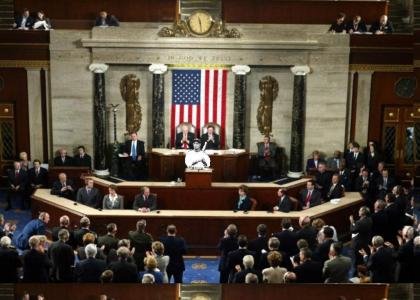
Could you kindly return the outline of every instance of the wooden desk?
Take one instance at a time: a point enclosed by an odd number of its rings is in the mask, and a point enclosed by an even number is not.
[[[148,186],[152,193],[157,193],[157,204],[159,209],[166,210],[182,209],[183,210],[233,210],[238,198],[238,188],[241,183],[229,183],[213,182],[209,188],[200,188],[186,187],[185,183],[167,182],[127,182],[117,183],[118,193],[124,196],[124,204],[125,208],[132,208],[132,204],[135,196],[140,192],[140,187],[144,186]],[[301,179],[282,185],[271,183],[248,183],[244,182],[249,188],[250,197],[254,198],[258,201],[257,210],[270,210],[276,205],[277,197],[277,189],[282,188],[289,189],[289,196],[297,197],[299,191],[306,186],[306,182],[310,179]],[[96,187],[98,187],[103,195],[108,193],[108,187],[112,182],[95,177],[93,177]]]
[[[235,150],[212,150],[207,151],[211,160],[211,167],[213,170],[213,182],[236,182],[247,181],[249,172],[249,153],[241,149]],[[153,148],[149,156],[149,174],[150,180],[159,181],[169,181],[181,178],[184,182],[185,178],[185,153],[189,150],[177,149],[163,149]]]
[[[216,210],[199,210],[195,211],[177,210],[163,210],[146,213],[140,213],[133,210],[105,210],[101,211],[79,204],[75,206],[73,201],[51,195],[49,189],[39,189],[33,194],[32,209],[34,216],[40,211],[48,211],[51,216],[50,227],[57,226],[60,216],[67,214],[71,221],[72,226],[78,224],[81,217],[86,215],[90,218],[93,230],[100,234],[106,234],[106,224],[113,222],[118,225],[118,237],[122,238],[127,236],[128,231],[134,229],[137,221],[142,218],[147,219],[147,231],[156,239],[161,236],[165,235],[165,229],[170,224],[176,224],[180,236],[184,237],[188,245],[188,255],[218,255],[216,246],[225,229],[229,224],[234,223],[238,226],[240,233],[247,235],[250,239],[255,237],[257,224],[263,223],[267,225],[269,234],[279,231],[282,218],[290,218],[294,225],[298,224],[299,217],[306,215],[312,218],[322,217],[327,224],[335,226],[339,233],[349,232],[348,216],[357,212],[363,201],[359,193],[348,193],[338,204],[326,203],[309,209],[305,211],[298,211],[287,213],[278,212],[270,213],[263,211],[252,211],[248,213]]]

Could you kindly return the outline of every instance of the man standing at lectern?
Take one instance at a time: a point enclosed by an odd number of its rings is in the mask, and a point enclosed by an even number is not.
[[[141,178],[141,172],[144,166],[145,154],[144,142],[139,140],[138,139],[137,133],[134,132],[130,134],[130,140],[126,141],[124,148],[124,152],[123,155],[126,159],[128,172],[127,177],[134,180]]]
[[[187,124],[183,124],[182,127],[182,131],[176,135],[176,148],[179,149],[191,149],[193,148],[194,134],[189,131],[189,127]]]

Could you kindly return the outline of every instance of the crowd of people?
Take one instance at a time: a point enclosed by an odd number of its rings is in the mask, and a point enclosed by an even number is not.
[[[390,34],[394,32],[393,26],[387,15],[382,15],[378,20],[371,24],[369,29],[365,22],[360,15],[354,16],[352,20],[347,22],[345,13],[339,13],[335,21],[331,25],[328,32],[333,33],[338,33],[361,34],[373,34],[377,35],[384,34]]]

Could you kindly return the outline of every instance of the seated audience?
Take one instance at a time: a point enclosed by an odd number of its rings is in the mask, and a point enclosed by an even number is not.
[[[170,283],[171,278],[174,277],[174,283],[182,283],[183,279],[183,274],[185,267],[183,256],[186,254],[187,250],[186,244],[184,239],[176,236],[177,232],[175,225],[169,225],[167,228],[167,237],[161,237],[160,240],[164,245],[166,254],[169,256],[170,260],[167,268],[168,280]]]
[[[20,162],[21,166],[21,168],[27,172],[30,168],[34,167],[33,166],[32,162],[28,159],[28,155],[27,152],[20,152],[19,155]]]
[[[282,256],[279,252],[275,251],[273,251],[269,253],[267,257],[270,267],[263,270],[262,269],[263,282],[266,283],[285,283],[285,278],[284,278],[287,272],[287,269],[279,267],[282,261]]]
[[[91,156],[86,153],[85,151],[85,147],[81,145],[82,146],[78,146],[78,154],[73,157],[73,162],[75,166],[83,167],[87,167],[92,168],[92,161]]]
[[[389,176],[389,172],[387,169],[383,169],[381,175],[377,177],[375,184],[376,198],[379,199],[384,199],[385,195],[390,192],[391,192],[395,184],[395,181],[393,177]]]
[[[65,229],[61,229],[58,234],[59,240],[52,243],[48,249],[48,255],[53,265],[51,273],[51,277],[53,281],[58,282],[73,282],[73,268],[75,257],[72,247],[67,244],[69,237],[69,232]]]
[[[46,188],[48,185],[48,170],[42,167],[41,168],[41,164],[40,160],[36,159],[33,162],[33,168],[29,169],[28,174],[28,181],[30,189],[33,191],[40,188]]]
[[[169,256],[165,255],[164,254],[165,250],[164,246],[161,242],[157,241],[156,241],[152,243],[152,253],[148,252],[146,253],[148,256],[151,255],[156,259],[157,263],[157,268],[159,269],[163,276],[163,283],[168,283],[168,277],[167,272],[166,270],[170,260]]]
[[[152,256],[147,256],[144,260],[145,267],[145,271],[139,273],[139,278],[141,282],[142,282],[144,275],[149,274],[153,275],[155,279],[154,283],[161,284],[163,283],[163,275],[157,267],[157,263],[156,259]]]
[[[251,209],[252,205],[252,203],[250,198],[248,195],[248,191],[249,193],[248,187],[245,185],[240,185],[238,190],[239,198],[234,209],[234,211],[248,211]]]
[[[89,206],[93,208],[100,208],[102,207],[101,202],[101,196],[99,190],[95,187],[94,186],[94,182],[93,178],[87,178],[85,181],[85,187],[79,188],[78,192],[77,190],[76,201],[79,203]]]
[[[42,11],[38,11],[37,14],[37,16],[33,25],[33,29],[44,30],[50,30],[51,28],[51,24],[50,19],[46,17],[44,12]]]
[[[274,143],[270,142],[270,137],[268,136],[264,136],[263,141],[264,142],[257,143],[258,153],[258,166],[261,177],[264,174],[263,171],[268,170],[273,178],[276,178],[277,172],[276,154],[277,150],[277,145]]]
[[[99,14],[100,15],[97,17],[95,22],[95,26],[119,26],[119,22],[117,18],[113,15],[107,15],[109,14],[105,11],[100,11]]]
[[[135,248],[134,257],[135,262],[139,271],[144,271],[144,259],[146,255],[146,252],[151,250],[151,247],[153,240],[152,236],[148,233],[146,233],[146,228],[147,224],[146,220],[142,219],[136,223],[136,231],[129,231],[128,235],[128,239],[129,239],[132,247]]]
[[[59,150],[59,156],[56,156],[54,159],[54,166],[60,166],[58,167],[65,166],[73,166],[73,158],[67,155],[67,150],[63,149],[65,148]]]
[[[113,249],[117,250],[118,248],[118,244],[119,240],[116,236],[117,230],[117,225],[114,223],[110,223],[106,226],[107,230],[107,234],[98,237],[98,247],[104,247],[103,251],[107,256],[111,249]]]
[[[22,267],[22,263],[19,257],[18,253],[15,248],[11,245],[12,241],[8,236],[3,236],[0,240],[0,283],[18,283],[18,270]]]
[[[113,283],[138,283],[138,278],[137,265],[129,261],[130,251],[127,247],[120,247],[117,251],[118,261],[111,263],[109,267],[114,274],[113,279]]]
[[[91,230],[90,229],[90,221],[88,217],[82,217],[80,220],[80,228],[74,231],[74,237],[76,246],[80,247],[84,245],[83,240],[84,235],[87,233],[92,233],[95,237],[97,236],[95,232]]]
[[[322,199],[325,200],[327,199],[328,188],[330,187],[331,181],[331,172],[326,170],[326,164],[325,162],[321,162],[318,164],[318,168],[315,173],[315,187],[321,194]]]
[[[242,269],[240,265],[235,266],[236,272],[233,277],[232,283],[245,283],[245,279],[248,274],[255,274],[260,282],[262,280],[262,276],[261,272],[255,269],[254,266],[254,257],[251,255],[245,255],[243,258],[242,263],[243,267]]]
[[[40,242],[39,238],[33,235],[29,240],[29,244],[30,250],[25,251],[23,255],[23,282],[28,283],[45,283],[49,281],[49,271],[52,266],[52,264],[45,252],[46,251]]]
[[[248,245],[248,241],[246,236],[244,235],[239,235],[238,238],[238,249],[234,250],[229,253],[228,252],[227,263],[227,269],[229,273],[228,283],[229,281],[229,283],[233,281],[233,277],[236,271],[236,266],[239,265],[243,268],[242,261],[244,256],[247,255],[252,255],[255,259],[256,253],[247,249]]]
[[[333,33],[346,33],[346,28],[345,19],[346,15],[343,13],[339,13],[337,17],[335,22],[331,25],[328,31],[328,32]]]
[[[220,273],[219,283],[228,283],[229,272],[227,268],[227,258],[229,253],[234,250],[238,249],[238,245],[237,234],[238,230],[236,224],[230,224],[224,231],[224,236],[220,240],[218,246],[219,251],[220,249],[220,258],[218,268],[218,270]]]
[[[14,19],[13,29],[17,29],[26,30],[31,29],[35,21],[34,20],[30,15],[30,13],[29,9],[25,8],[24,8],[21,14],[16,15]]]
[[[122,209],[124,208],[123,204],[123,200],[122,196],[121,196],[116,193],[117,187],[116,185],[111,184],[108,188],[109,194],[104,196],[103,201],[103,209]]]
[[[208,125],[207,128],[207,133],[203,134],[201,137],[201,149],[214,150],[218,150],[220,146],[220,139],[219,135],[214,132],[214,126],[212,125]]]
[[[371,27],[370,30],[373,34],[388,34],[393,33],[394,30],[391,21],[388,20],[388,16],[386,15],[382,15],[379,20],[379,21],[374,22]]]
[[[134,199],[133,205],[133,209],[140,212],[148,212],[153,211],[157,209],[157,201],[156,196],[155,194],[151,194],[150,191],[149,187],[144,186],[140,190],[140,194],[136,195]]]
[[[319,151],[315,150],[312,154],[312,158],[308,159],[306,165],[306,173],[310,174],[309,173],[317,170],[318,168],[318,164],[321,162],[325,162],[320,156],[320,155]]]
[[[331,179],[331,182],[326,195],[326,200],[328,200],[340,198],[344,197],[344,188],[343,186],[339,184],[339,176],[338,174],[334,174]]]
[[[51,190],[51,194],[60,197],[66,198],[70,200],[74,200],[75,192],[73,181],[71,179],[67,179],[67,175],[64,173],[60,173],[57,180],[53,183]]]
[[[267,249],[267,244],[268,240],[267,233],[267,225],[263,224],[259,224],[257,227],[257,238],[248,242],[248,249],[251,251],[255,252],[255,261],[259,261],[262,251],[266,251]]]
[[[315,189],[315,183],[313,180],[309,180],[307,183],[306,189],[301,190],[300,193],[300,203],[303,210],[316,206],[321,204],[321,193]]]
[[[7,205],[6,210],[10,210],[12,207],[12,199],[20,199],[21,203],[21,209],[24,210],[25,208],[25,204],[26,200],[24,199],[28,197],[26,192],[27,188],[27,184],[28,180],[27,173],[21,166],[20,162],[16,161],[13,163],[14,169],[8,170],[7,174],[8,186],[7,201]]]
[[[280,188],[277,193],[278,197],[278,203],[275,207],[274,205],[273,211],[277,211],[284,212],[286,213],[291,211],[293,207],[292,206],[292,202],[288,196],[287,194],[287,190],[285,189]]]
[[[97,249],[96,245],[91,243],[91,244],[86,245],[85,250],[86,259],[77,263],[76,265],[75,276],[77,281],[83,283],[96,283],[100,282],[101,275],[107,268],[106,262],[104,260],[95,258],[97,255]]]
[[[38,235],[45,235],[46,231],[46,227],[50,219],[50,217],[48,213],[44,212],[40,212],[39,217],[28,222],[24,227],[20,233],[16,238],[16,245],[18,249],[23,250],[28,249],[29,245],[28,243],[30,238],[33,236]]]
[[[323,263],[312,259],[312,251],[307,248],[302,248],[299,253],[300,263],[293,263],[294,267],[294,272],[296,276],[296,283],[323,283],[323,272],[322,274],[323,267]],[[329,252],[329,246],[328,249]]]
[[[195,138],[194,133],[190,132],[190,128],[188,124],[183,124],[181,127],[181,132],[176,134],[176,138],[175,147],[178,149],[193,149],[193,142]]]
[[[341,153],[339,150],[335,150],[337,151],[334,151],[333,157],[328,158],[326,164],[328,169],[335,172],[339,170],[342,157],[341,158]]]
[[[331,244],[329,256],[330,259],[325,262],[323,269],[323,276],[325,280],[325,283],[349,283],[349,272],[352,266],[352,262],[350,258],[342,255],[343,246],[341,242],[336,242]]]
[[[365,22],[362,19],[360,15],[355,15],[357,16],[354,16],[352,21],[347,24],[347,32],[350,34],[364,33],[368,30],[367,29]]]

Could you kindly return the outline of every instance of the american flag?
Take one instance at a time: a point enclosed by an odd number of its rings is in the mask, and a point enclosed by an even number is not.
[[[171,118],[171,145],[174,146],[176,133],[176,127],[183,122],[191,122],[196,128],[196,136],[200,136],[200,129],[207,123],[212,122],[220,125],[220,143],[222,148],[224,147],[225,139],[226,105],[227,81],[227,70],[211,69],[203,69],[199,70],[172,70],[172,97]]]

